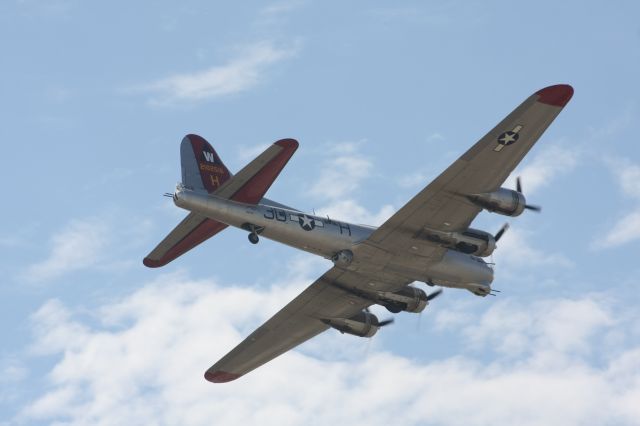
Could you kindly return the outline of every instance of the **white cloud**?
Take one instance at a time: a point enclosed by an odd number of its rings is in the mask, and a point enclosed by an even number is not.
[[[47,258],[30,266],[26,271],[25,276],[28,280],[33,282],[51,280],[71,271],[84,269],[95,265],[100,258],[101,254],[109,239],[107,227],[101,220],[93,219],[72,221],[66,228],[51,238],[51,252]]]
[[[269,67],[295,54],[298,47],[281,48],[269,42],[259,42],[243,49],[238,56],[223,65],[218,65],[202,71],[174,75],[140,87],[136,90],[153,93],[152,103],[161,105],[196,102],[242,92],[250,89],[261,83]]]
[[[379,226],[396,211],[392,205],[384,205],[376,212],[369,211],[356,200],[362,182],[371,176],[374,164],[361,151],[361,147],[366,143],[365,139],[357,142],[343,142],[330,145],[323,152],[327,157],[320,166],[320,174],[315,180],[309,192],[313,196],[327,203],[318,209],[317,214],[323,216],[327,215],[332,218],[360,224]]]
[[[504,185],[506,187],[515,188],[516,184],[515,180],[517,176],[521,176],[524,194],[528,195],[547,185],[557,176],[561,174],[565,174],[573,170],[578,162],[579,152],[575,150],[571,150],[558,146],[550,146],[541,151],[527,165],[520,169],[515,170]]]
[[[295,275],[267,290],[220,286],[208,281],[193,282],[180,275],[167,275],[120,300],[97,309],[89,327],[81,317],[58,302],[47,302],[33,318],[38,352],[60,354],[60,359],[46,376],[49,383],[36,400],[24,406],[14,420],[40,423],[58,421],[70,424],[273,424],[359,424],[376,425],[399,424],[450,424],[479,425],[490,424],[557,425],[613,423],[634,424],[640,416],[637,398],[640,393],[640,350],[638,343],[612,352],[601,341],[601,336],[614,328],[612,309],[588,298],[549,300],[531,305],[517,305],[506,302],[488,310],[473,326],[468,325],[461,331],[482,346],[498,346],[497,355],[488,363],[478,361],[472,351],[439,360],[413,360],[375,349],[363,359],[361,350],[342,361],[326,357],[324,346],[290,352],[234,382],[216,385],[204,381],[203,371],[287,301],[309,277]],[[367,341],[329,331],[319,338],[328,341],[349,340],[365,346]],[[504,354],[510,349],[523,355],[512,360]],[[502,333],[515,343],[503,345]],[[598,351],[599,361],[590,361],[593,351]]]
[[[424,187],[429,183],[429,177],[426,172],[418,171],[407,174],[399,176],[397,180],[399,186],[403,188],[407,188]],[[431,177],[438,176],[436,175]]]
[[[508,299],[495,303],[484,313],[479,321],[474,321],[473,326],[466,325],[462,331],[472,345],[485,350],[494,350],[510,358],[521,358],[523,354],[539,359],[550,352],[558,358],[544,362],[563,363],[566,359],[558,357],[559,353],[565,356],[574,354],[589,355],[593,345],[590,339],[599,331],[615,324],[613,317],[602,303],[596,302],[597,295],[578,300],[564,299],[538,300],[526,306],[512,302]]]
[[[595,143],[609,142],[616,136],[623,131],[636,124],[637,120],[637,113],[635,108],[633,105],[629,105],[620,112],[618,111],[616,116],[612,117],[611,116],[603,123],[599,123],[598,126],[589,126],[588,130],[590,134],[590,140],[597,142]]]
[[[54,280],[66,274],[78,271],[92,269],[96,271],[108,271],[111,275],[116,271],[120,271],[128,269],[134,265],[139,265],[141,261],[138,257],[141,250],[148,250],[148,237],[153,229],[151,220],[147,218],[140,219],[127,213],[115,213],[111,212],[97,217],[72,220],[60,231],[53,234],[50,240],[50,250],[45,259],[34,263],[24,269],[17,278],[33,283],[40,283]],[[135,258],[129,255],[130,250],[137,253]]]
[[[470,299],[466,299],[463,301],[458,301],[455,303],[447,304],[444,308],[436,310],[435,314],[434,323],[435,329],[439,331],[451,329],[455,330],[474,321],[474,306],[478,306]]]
[[[7,360],[3,360],[2,364],[0,368],[0,383],[7,383],[21,381],[26,377],[27,373],[27,368],[19,361],[15,359],[11,359]]]
[[[497,248],[493,256],[495,257],[496,263],[510,267],[527,267],[543,265],[569,267],[574,264],[567,257],[559,253],[553,253],[535,248],[531,244],[529,240],[533,237],[533,233],[511,227],[503,236],[497,244]]]
[[[445,141],[445,137],[440,133],[439,132],[435,132],[433,133],[432,133],[426,138],[426,142],[440,142]]]
[[[617,178],[620,186],[625,194],[634,198],[640,199],[640,166],[633,164],[628,161],[611,162],[611,167]]]
[[[332,144],[325,152],[327,158],[322,164],[319,177],[314,180],[314,184],[311,188],[311,194],[321,199],[334,200],[339,200],[353,195],[363,180],[370,176],[373,166],[372,161],[360,152],[360,146],[367,141],[361,141],[359,142],[347,142]]]
[[[333,201],[318,210],[317,214],[324,216],[327,215],[331,218],[347,221],[351,223],[362,224],[374,226],[379,226],[395,213],[395,208],[389,204],[384,205],[376,212],[371,212],[354,200],[346,198],[346,199]]]
[[[640,239],[640,208],[626,215],[617,221],[613,227],[602,238],[598,237],[594,240],[593,247],[596,248],[609,248],[618,246]]]
[[[434,132],[425,139],[426,143],[432,145],[434,152],[439,152],[442,154],[437,157],[430,157],[430,161],[424,163],[420,169],[410,171],[406,174],[399,175],[396,180],[398,184],[401,188],[406,188],[415,190],[424,188],[427,185],[448,167],[460,154],[459,152],[442,150],[446,148],[446,144],[441,143],[447,139],[440,133]]]
[[[603,236],[597,236],[592,245],[595,249],[601,248],[609,248],[619,246],[640,239],[640,205],[636,205],[630,212],[618,219],[608,232]],[[617,179],[620,188],[624,194],[640,202],[640,166],[632,163],[625,159],[611,159],[607,161],[610,169]]]
[[[19,392],[16,392],[16,387],[21,385],[29,374],[29,370],[22,359],[15,356],[3,356],[0,360],[0,404],[10,404],[14,405],[16,400],[19,399]]]

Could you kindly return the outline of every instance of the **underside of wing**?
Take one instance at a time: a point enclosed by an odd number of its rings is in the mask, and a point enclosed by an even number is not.
[[[573,89],[567,85],[556,85],[540,90],[527,99],[440,175],[375,231],[367,242],[390,249],[399,249],[405,245],[407,239],[412,238],[424,228],[446,231],[465,231],[482,208],[470,201],[469,195],[487,193],[498,189],[568,102],[573,94]]]
[[[334,267],[317,280],[270,319],[257,329],[236,347],[206,371],[205,377],[208,381],[219,383],[234,380],[322,332],[329,328],[325,320],[339,318],[350,318],[372,304],[370,300],[360,297],[353,291],[349,291],[350,288],[366,288],[369,280],[365,276]],[[388,281],[387,285],[395,288],[406,284],[406,280]]]
[[[204,241],[225,229],[227,225],[192,212],[161,241],[143,260],[143,264],[148,267],[153,268],[164,266],[182,254],[188,251]]]

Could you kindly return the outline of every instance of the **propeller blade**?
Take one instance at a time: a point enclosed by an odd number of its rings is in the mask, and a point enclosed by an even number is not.
[[[430,301],[436,298],[442,294],[443,290],[441,288],[428,295],[427,296],[427,301]]]
[[[390,318],[386,320],[384,320],[379,322],[378,327],[383,327],[387,325],[392,324],[394,322],[394,318]]]
[[[501,228],[495,235],[494,238],[496,242],[499,241],[503,234],[509,229],[510,225],[507,223],[505,223]]]
[[[536,205],[532,205],[526,204],[524,207],[525,209],[530,210],[536,212],[541,212],[541,207]],[[516,179],[516,191],[519,193],[523,193],[521,179],[519,176]]]

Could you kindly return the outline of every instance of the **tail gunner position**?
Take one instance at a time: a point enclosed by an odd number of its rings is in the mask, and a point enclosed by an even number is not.
[[[212,382],[228,382],[241,376],[329,328],[368,338],[393,320],[381,321],[367,309],[374,304],[382,305],[392,312],[421,312],[441,290],[428,294],[411,284],[416,281],[439,286],[466,289],[481,297],[492,293],[493,269],[482,259],[492,254],[507,225],[494,234],[470,228],[470,224],[481,210],[517,217],[526,209],[540,210],[526,203],[519,178],[515,190],[501,187],[505,180],[572,97],[573,89],[568,85],[554,85],[533,94],[380,227],[358,225],[308,214],[263,197],[298,147],[298,142],[292,139],[283,139],[276,142],[236,174],[232,175],[209,143],[198,135],[187,135],[180,144],[182,181],[171,196],[177,206],[189,211],[187,216],[144,260],[145,265],[153,268],[163,266],[229,226],[245,230],[251,243],[256,244],[262,236],[330,259],[334,266],[231,351],[206,371],[205,378]]]

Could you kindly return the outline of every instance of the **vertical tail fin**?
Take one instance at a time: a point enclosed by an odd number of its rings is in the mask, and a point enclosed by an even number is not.
[[[231,177],[231,174],[211,145],[203,138],[194,134],[189,134],[182,140],[180,149],[182,174],[182,182],[186,187],[210,193],[214,192],[225,182]]]

